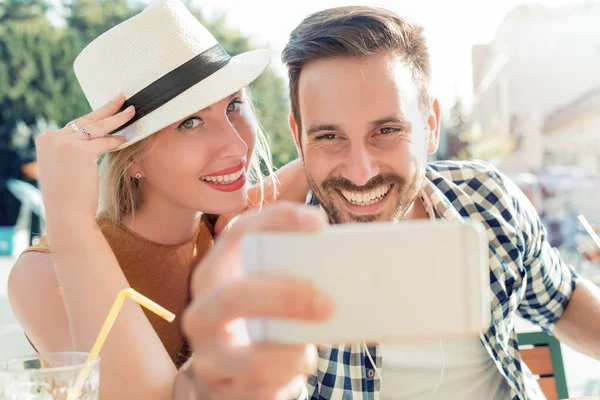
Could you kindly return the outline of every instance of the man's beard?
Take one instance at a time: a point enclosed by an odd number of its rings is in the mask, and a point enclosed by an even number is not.
[[[339,196],[340,190],[362,193],[367,193],[372,190],[387,185],[393,185],[387,196],[395,196],[396,203],[390,220],[394,222],[401,220],[414,202],[417,196],[423,181],[424,174],[420,171],[415,174],[408,183],[405,178],[398,175],[390,173],[386,173],[380,174],[372,178],[363,186],[357,186],[347,179],[342,177],[332,177],[327,179],[319,186],[310,176],[307,171],[305,171],[310,188],[323,208],[327,213],[332,223],[339,224],[349,222],[374,222],[380,219],[385,210],[377,214],[365,215],[352,214],[350,211],[342,209],[336,205],[335,196]],[[345,201],[341,199],[337,201]]]

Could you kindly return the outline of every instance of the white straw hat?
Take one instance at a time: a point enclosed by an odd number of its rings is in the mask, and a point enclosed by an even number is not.
[[[132,121],[113,133],[127,138],[127,142],[120,146],[119,150],[145,138],[163,128],[219,101],[248,85],[261,74],[270,62],[270,53],[266,50],[255,50],[231,57],[191,13],[180,0],[162,0],[149,6],[140,13],[109,30],[94,40],[79,54],[74,64],[75,73],[91,107],[95,110],[108,102],[122,91],[127,99],[123,109],[130,105],[136,106],[136,114]]]

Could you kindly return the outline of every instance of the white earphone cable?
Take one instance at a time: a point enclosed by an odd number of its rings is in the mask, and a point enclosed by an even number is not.
[[[363,341],[362,344],[364,347],[366,353],[376,373],[380,380],[380,384],[383,385],[383,380],[381,374],[374,361],[370,353],[365,341]]]
[[[436,392],[440,386],[441,385],[444,374],[445,369],[444,354],[442,342],[443,341],[439,340],[440,351],[441,365],[441,370],[439,379],[436,385],[429,398],[429,400],[432,400]]]

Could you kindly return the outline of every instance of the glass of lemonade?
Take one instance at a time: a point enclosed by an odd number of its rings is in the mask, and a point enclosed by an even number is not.
[[[89,373],[81,392],[78,396],[77,400],[98,400],[100,372],[99,365],[100,359],[87,363],[88,353],[78,352],[60,352],[56,353],[45,353],[32,356],[0,361],[0,400],[67,400],[70,391],[75,387],[75,383],[81,371],[87,369]]]

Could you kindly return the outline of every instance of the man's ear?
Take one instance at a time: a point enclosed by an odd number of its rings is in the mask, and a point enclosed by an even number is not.
[[[435,154],[439,147],[441,119],[440,107],[437,98],[434,98],[433,102],[427,122],[429,130],[429,141],[428,145],[427,150],[429,154]]]
[[[303,161],[303,155],[301,143],[301,139],[299,130],[298,125],[295,120],[294,116],[291,110],[290,109],[289,118],[289,125],[292,132],[297,151],[300,159]]]

